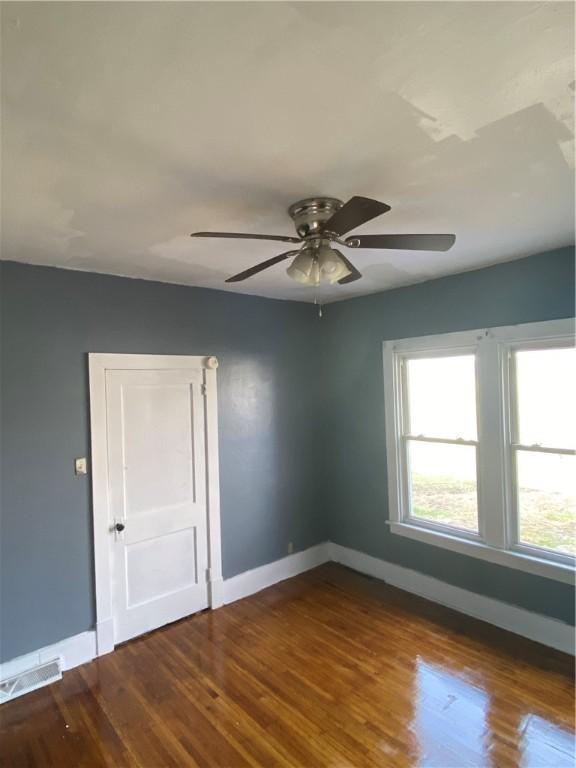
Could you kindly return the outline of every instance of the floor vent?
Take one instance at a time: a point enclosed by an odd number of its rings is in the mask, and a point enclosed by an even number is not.
[[[45,686],[62,678],[61,660],[58,658],[49,662],[40,665],[30,670],[24,671],[5,680],[0,681],[0,704],[41,687]]]

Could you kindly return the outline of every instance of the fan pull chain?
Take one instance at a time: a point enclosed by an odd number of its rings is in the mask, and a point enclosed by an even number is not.
[[[318,314],[319,318],[322,318],[323,314],[322,309],[322,304],[320,304],[319,305],[317,296],[315,293],[314,301],[314,305],[318,306]]]

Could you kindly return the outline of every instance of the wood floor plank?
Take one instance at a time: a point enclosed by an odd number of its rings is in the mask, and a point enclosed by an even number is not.
[[[114,653],[66,673],[62,681],[0,707],[0,767],[5,768],[295,768],[405,768],[409,766],[507,768],[568,768],[574,766],[574,663],[572,658],[330,563],[217,611],[206,611],[119,646]]]

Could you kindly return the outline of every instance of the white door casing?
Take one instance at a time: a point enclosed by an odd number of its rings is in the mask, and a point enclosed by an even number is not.
[[[98,656],[109,651],[118,643],[209,606],[222,605],[215,359],[203,357],[89,354],[92,443],[92,461]],[[116,532],[116,524],[125,529]]]

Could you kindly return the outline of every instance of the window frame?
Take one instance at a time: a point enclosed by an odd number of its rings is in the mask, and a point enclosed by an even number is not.
[[[509,395],[508,402],[509,412],[508,421],[509,427],[507,445],[507,459],[510,469],[510,500],[508,512],[509,536],[509,543],[511,551],[537,556],[541,556],[556,562],[569,564],[574,561],[574,557],[542,547],[520,542],[520,522],[519,495],[517,467],[518,451],[532,452],[559,455],[576,455],[574,450],[534,444],[530,445],[520,442],[519,427],[519,409],[515,352],[520,351],[531,351],[570,348],[574,346],[573,339],[561,337],[534,340],[516,341],[507,345],[508,353],[508,373]]]
[[[521,543],[519,539],[518,512],[515,464],[515,415],[512,409],[517,408],[514,387],[513,354],[518,349],[545,348],[574,346],[574,318],[386,341],[383,346],[385,415],[388,476],[389,516],[388,524],[393,533],[475,557],[568,583],[573,583],[576,559],[572,556]],[[476,367],[477,440],[471,442],[476,445],[478,513],[478,533],[410,516],[410,479],[408,473],[408,439],[404,428],[408,425],[405,400],[406,386],[406,360],[421,357],[441,357],[475,353]],[[459,444],[452,440],[440,440],[448,443]],[[464,439],[461,444],[472,444]]]
[[[466,446],[475,447],[476,480],[476,498],[478,513],[480,507],[480,487],[478,482],[479,468],[479,444],[478,401],[476,405],[476,439],[434,437],[430,435],[412,434],[410,428],[410,414],[407,394],[408,388],[408,367],[406,363],[411,360],[420,359],[443,358],[474,355],[475,361],[475,378],[478,374],[477,366],[476,345],[470,343],[466,345],[459,345],[449,352],[445,350],[427,349],[398,356],[400,371],[400,400],[402,409],[401,430],[399,437],[401,456],[402,475],[400,481],[403,485],[403,496],[406,500],[404,520],[407,524],[421,525],[423,528],[451,535],[458,535],[473,541],[481,541],[480,515],[478,514],[478,532],[432,521],[411,514],[411,487],[409,465],[409,447],[411,442],[438,443],[445,445]],[[476,401],[478,390],[476,385]]]

